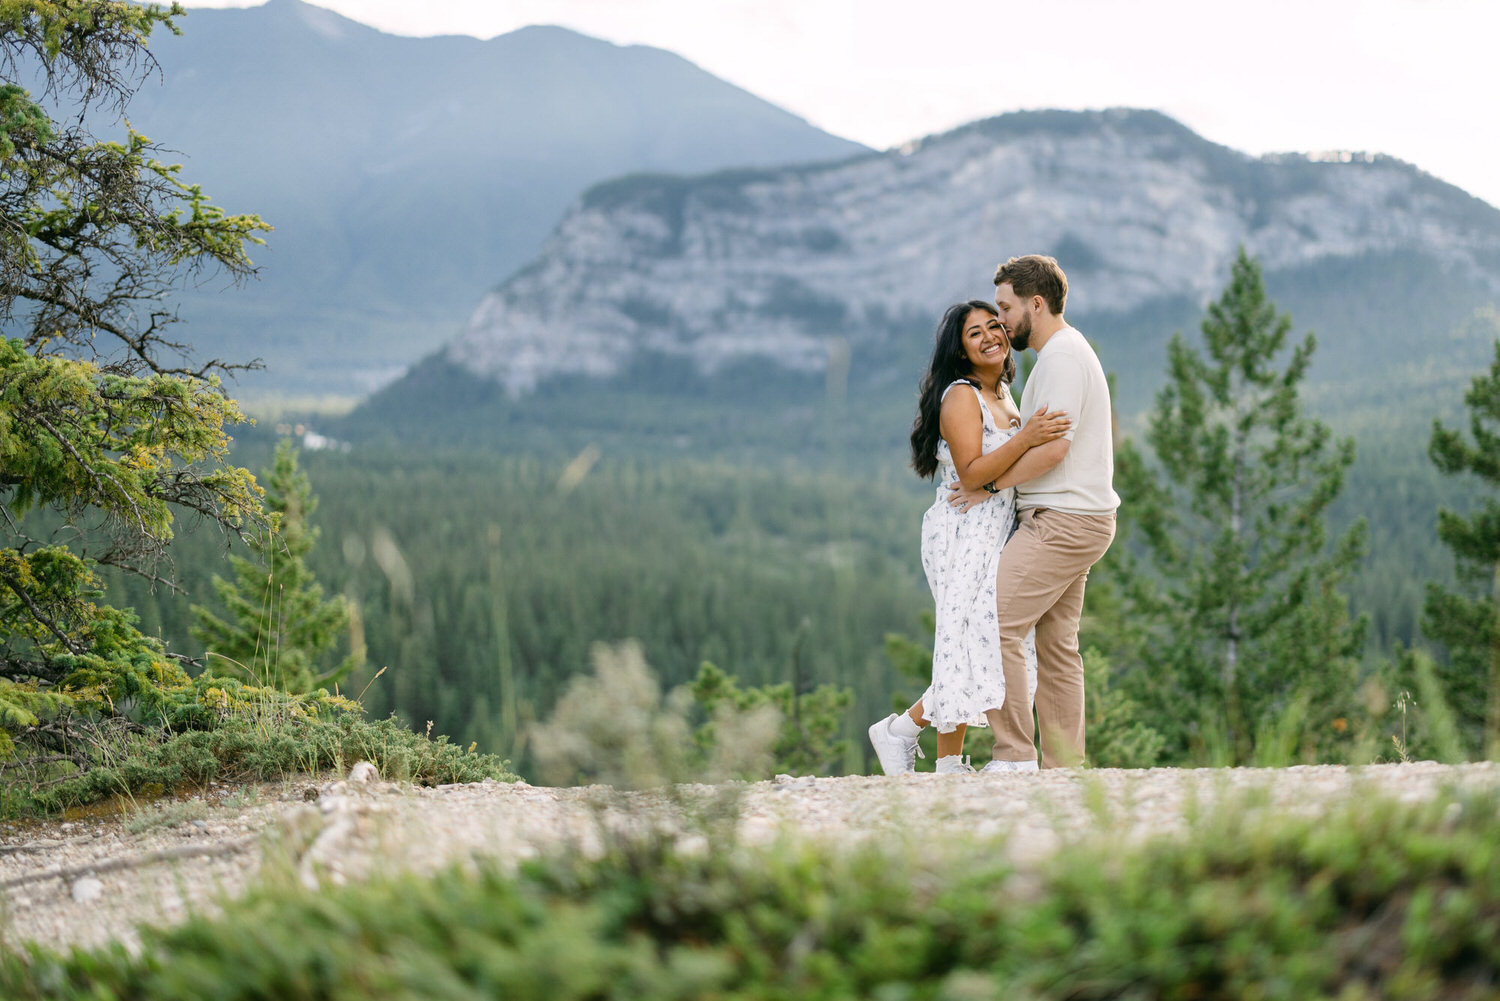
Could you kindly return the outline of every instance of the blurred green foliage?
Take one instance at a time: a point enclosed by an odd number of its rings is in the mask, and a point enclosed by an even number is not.
[[[846,713],[854,698],[851,689],[825,684],[802,694],[793,680],[759,687],[742,688],[735,679],[711,663],[705,661],[690,688],[694,699],[711,718],[728,709],[739,715],[772,708],[778,714],[779,726],[770,750],[772,770],[778,774],[805,775],[828,774],[841,766],[848,752],[850,742],[840,737]],[[725,738],[723,724],[712,718],[695,729],[694,741],[707,752]]]
[[[1203,814],[1186,834],[1123,842],[1104,830],[1070,843],[1018,879],[995,844],[965,840],[953,852],[894,842],[843,849],[787,842],[760,849],[716,839],[704,851],[678,852],[674,834],[614,837],[593,861],[563,851],[509,873],[495,865],[448,870],[433,878],[401,876],[310,892],[289,880],[267,884],[214,916],[143,934],[139,952],[120,945],[59,955],[34,945],[0,956],[0,992],[14,1000],[96,998],[460,999],[685,998],[1318,999],[1322,998],[1475,999],[1493,996],[1500,955],[1500,825],[1495,797],[1442,796],[1419,806],[1371,797],[1306,818],[1229,805]]]

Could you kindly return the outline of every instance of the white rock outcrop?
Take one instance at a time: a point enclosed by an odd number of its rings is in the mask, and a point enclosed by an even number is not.
[[[1075,285],[1070,312],[1127,310],[1164,296],[1207,298],[1221,287],[1238,246],[1245,245],[1271,271],[1327,258],[1416,249],[1500,289],[1500,211],[1395,159],[1362,155],[1325,159],[1289,155],[1255,158],[1212,144],[1156,112],[1022,113],[982,122],[896,150],[829,164],[684,177],[632,176],[598,186],[576,203],[532,264],[481,301],[467,329],[444,349],[445,358],[520,395],[553,374],[613,375],[645,350],[688,359],[704,373],[751,355],[794,369],[821,370],[837,337],[855,346],[888,338],[902,325],[928,327],[944,304],[967,297],[990,297],[992,266],[1015,253],[1057,254]]]

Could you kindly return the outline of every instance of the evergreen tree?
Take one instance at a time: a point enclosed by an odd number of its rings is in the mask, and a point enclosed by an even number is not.
[[[1438,535],[1456,557],[1460,590],[1453,591],[1429,582],[1424,604],[1422,626],[1424,634],[1447,647],[1451,659],[1435,668],[1463,742],[1472,750],[1482,750],[1490,758],[1500,757],[1500,501],[1488,496],[1468,518],[1448,509],[1439,510]],[[1495,341],[1495,358],[1486,374],[1475,377],[1464,398],[1469,414],[1471,443],[1458,431],[1435,420],[1428,453],[1437,467],[1447,475],[1472,474],[1492,489],[1500,485],[1500,340]]]
[[[213,586],[229,617],[226,621],[204,606],[193,605],[193,636],[207,646],[208,667],[215,673],[257,681],[293,693],[308,693],[340,681],[363,662],[362,651],[354,650],[336,666],[320,672],[319,667],[349,628],[352,607],[343,595],[324,601],[321,588],[305,562],[320,533],[308,520],[318,505],[307,476],[298,466],[297,450],[289,439],[279,442],[272,467],[264,472],[267,510],[271,513],[273,530],[261,534],[251,543],[259,561],[232,555],[233,582],[214,575]]]
[[[711,718],[722,705],[740,713],[749,713],[770,706],[779,712],[779,727],[770,750],[775,772],[797,775],[825,775],[833,773],[848,754],[848,741],[839,737],[842,721],[853,700],[851,689],[827,683],[807,692],[798,692],[793,682],[783,682],[761,687],[741,688],[737,679],[705,661],[690,687],[694,699]],[[694,738],[701,751],[711,752],[718,739],[714,719],[696,728]]]
[[[171,290],[187,273],[216,267],[236,280],[253,272],[245,248],[265,226],[256,217],[227,215],[155,156],[156,146],[127,127],[120,140],[102,141],[87,131],[85,114],[100,107],[116,116],[154,64],[145,45],[152,30],[173,25],[184,10],[110,0],[0,0],[0,278],[0,310],[8,335],[0,344],[0,673],[0,754],[19,736],[41,755],[76,760],[81,745],[72,729],[93,712],[146,711],[165,691],[190,689],[186,674],[158,643],[139,634],[131,614],[101,605],[95,568],[103,563],[151,575],[173,533],[174,512],[189,511],[236,533],[260,518],[258,488],[249,472],[229,465],[226,427],[244,419],[218,383],[219,361],[197,364],[169,335]],[[21,516],[38,508],[67,523],[70,538],[90,538],[89,549],[33,536]],[[36,72],[45,92],[36,97],[14,82],[20,71]],[[38,100],[73,109],[55,120]]]
[[[1356,658],[1362,643],[1363,621],[1351,622],[1340,586],[1362,553],[1364,525],[1356,522],[1328,552],[1324,516],[1354,458],[1353,440],[1333,441],[1326,426],[1303,415],[1298,390],[1316,346],[1311,332],[1281,363],[1292,321],[1267,298],[1258,265],[1240,250],[1230,283],[1201,324],[1204,354],[1176,335],[1169,345],[1168,383],[1158,395],[1146,438],[1156,459],[1154,467],[1127,441],[1118,454],[1118,482],[1140,542],[1127,582],[1134,618],[1147,632],[1128,682],[1151,727],[1176,742],[1166,753],[1236,763],[1267,761],[1273,746],[1307,753],[1330,754],[1345,733],[1354,698]]]

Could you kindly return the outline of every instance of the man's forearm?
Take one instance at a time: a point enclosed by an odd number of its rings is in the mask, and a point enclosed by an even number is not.
[[[980,489],[984,484],[993,482],[1008,472],[1029,450],[1017,435],[1012,437],[993,452],[982,454],[966,465],[957,470],[961,483],[968,489]]]
[[[1048,443],[1031,448],[1014,463],[993,485],[999,490],[1027,482],[1044,474],[1059,465],[1068,452],[1071,442],[1064,437]]]

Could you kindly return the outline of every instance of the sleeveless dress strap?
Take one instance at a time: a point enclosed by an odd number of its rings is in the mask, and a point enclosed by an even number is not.
[[[980,388],[970,384],[976,396],[981,410],[982,424],[986,430],[998,431],[998,424],[991,409],[987,403]]]
[[[949,384],[944,390],[940,400],[946,399],[947,394],[957,386],[966,386],[973,391],[980,406],[983,426],[987,429],[998,431],[998,424],[979,387],[966,380],[960,379]]]
[[[980,420],[986,430],[998,432],[1001,427],[989,405],[984,400],[984,392],[977,386],[964,378],[950,382],[938,402],[944,401],[956,386],[967,386],[974,391],[974,396],[980,403]]]
[[[981,409],[982,421],[984,427],[988,430],[998,431],[998,424],[991,409],[985,400],[982,392],[978,387],[974,387],[975,392]]]
[[[945,400],[947,395],[956,387],[961,386],[967,386],[974,390],[974,385],[966,380],[961,379],[951,382],[944,390],[940,397],[940,401]]]

